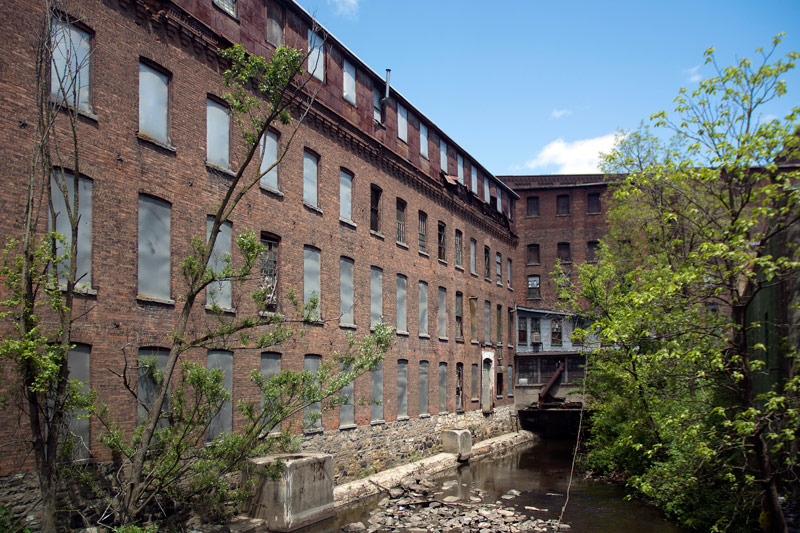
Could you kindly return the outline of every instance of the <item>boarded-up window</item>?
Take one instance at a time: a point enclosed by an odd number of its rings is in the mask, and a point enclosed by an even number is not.
[[[463,340],[464,335],[463,330],[463,294],[460,292],[456,292],[455,320],[456,322],[456,339]]]
[[[139,62],[139,134],[146,136],[165,144],[169,144],[168,131],[168,92],[169,76],[165,73],[158,70],[146,64]]]
[[[557,215],[570,215],[570,195],[557,195]]]
[[[462,185],[464,182],[464,163],[462,155],[458,154],[457,157],[457,172],[458,180]]]
[[[438,292],[438,335],[440,339],[447,339],[447,322],[446,299],[446,289],[443,287],[439,287]]]
[[[73,211],[75,191],[75,177],[72,172],[62,169],[54,169],[51,175],[51,197],[53,209],[55,213],[55,223],[50,219],[50,227],[57,233],[63,236],[65,240],[56,242],[56,255],[62,259],[58,262],[57,269],[58,280],[64,284],[69,277],[70,261],[66,256],[70,253],[72,241],[72,227],[68,211]],[[76,267],[75,281],[78,288],[86,288],[91,287],[92,281],[91,262],[92,248],[92,195],[93,183],[91,179],[80,177],[78,181],[78,211],[72,215],[77,218],[77,234]]]
[[[587,262],[595,262],[597,261],[599,246],[599,241],[588,241],[587,244]]]
[[[90,111],[90,53],[91,38],[90,34],[53,17],[51,24],[51,97],[58,101],[62,101],[76,109]]]
[[[143,423],[147,416],[154,400],[160,381],[160,375],[166,364],[169,354],[169,349],[153,347],[139,348],[139,354],[137,375],[137,418],[139,424]],[[168,411],[168,397],[165,397],[165,401],[162,407],[162,415]],[[167,420],[162,418],[158,423],[157,428],[162,428],[166,426]]]
[[[318,164],[319,158],[308,150],[304,150],[303,177],[303,202],[309,206],[318,207]]]
[[[340,218],[347,221],[352,221],[352,186],[353,176],[344,170],[340,170]]]
[[[478,341],[477,312],[477,300],[474,298],[470,298],[469,303],[470,310],[471,332],[471,341]]]
[[[283,46],[284,44],[284,12],[282,8],[274,3],[269,3],[267,10],[267,42],[276,47]]]
[[[396,201],[396,238],[397,242],[405,244],[406,240],[406,219],[405,215],[406,211],[406,202],[398,198]]]
[[[428,317],[427,294],[427,283],[420,281],[418,285],[419,332],[420,335],[428,335]]]
[[[419,211],[418,224],[419,251],[425,253],[427,252],[427,215],[424,211]]]
[[[229,151],[230,121],[228,107],[208,97],[207,102],[207,162],[218,167],[225,169],[229,169]]]
[[[169,203],[149,196],[139,195],[138,245],[138,295],[166,300],[170,299],[170,215],[171,207]]]
[[[261,139],[260,145],[261,157],[260,173],[262,174],[260,181],[261,187],[277,191],[279,190],[278,177],[278,165],[276,164],[278,157],[278,134],[272,131],[268,131]]]
[[[478,172],[477,168],[473,165],[471,165],[471,191],[475,194],[477,194],[478,188]]]
[[[454,251],[455,249],[454,256],[455,266],[461,268],[463,261],[463,236],[461,230],[456,230],[455,233]]]
[[[381,229],[381,202],[382,190],[375,185],[371,185],[370,190],[370,230],[376,232],[380,233]]]
[[[477,244],[474,239],[470,239],[470,272],[473,274],[477,274],[476,259],[476,248]]]
[[[370,272],[370,325],[374,326],[378,324],[382,321],[383,308],[382,287],[382,269],[375,267],[371,267]]]
[[[408,361],[404,359],[399,359],[397,365],[397,417],[405,417],[408,415],[407,402],[407,373]]]
[[[370,404],[371,408],[370,412],[371,420],[374,421],[383,420],[384,416],[383,401],[383,362],[379,361],[371,371],[371,387]]]
[[[354,65],[345,59],[343,65],[343,96],[344,100],[354,105],[356,104],[356,70]]]
[[[320,251],[314,248],[305,246],[304,249],[304,263],[303,267],[304,271],[303,284],[304,305],[308,305],[315,296],[318,301],[318,305],[310,318],[314,320],[320,319],[321,315],[320,268]]]
[[[219,277],[230,277],[224,275],[224,270],[230,267],[232,237],[231,233],[232,227],[230,222],[226,222],[220,225],[218,234],[209,260],[208,267]],[[219,279],[207,285],[206,296],[208,305],[217,305],[224,309],[232,309],[232,304],[231,283],[230,279]],[[208,215],[207,220],[207,237],[209,240],[214,221],[214,217]]]
[[[438,408],[440,413],[447,413],[447,363],[441,361],[439,364],[438,380],[439,404]]]
[[[447,146],[444,140],[440,140],[440,166],[441,170],[447,173],[448,169],[447,150]]]
[[[308,72],[320,81],[324,81],[325,75],[325,56],[323,46],[323,39],[317,34],[310,29],[308,31]]]
[[[233,353],[225,350],[209,350],[207,356],[207,369],[220,369],[223,374],[222,384],[225,390],[232,393],[232,373]],[[223,433],[232,431],[232,401],[225,401],[219,411],[211,420],[207,429],[206,439],[210,441]]]
[[[529,196],[526,200],[526,217],[538,217],[540,212],[539,200],[539,196]]]
[[[406,276],[398,274],[396,281],[396,301],[397,309],[396,314],[397,322],[396,326],[398,331],[403,332],[407,332],[407,280]]]
[[[428,393],[429,385],[429,362],[424,360],[419,362],[419,414],[425,414],[429,413]]]
[[[527,299],[540,299],[540,276],[536,275],[532,275],[527,277]]]
[[[491,305],[489,301],[484,301],[484,340],[486,344],[491,344]]]
[[[304,408],[305,428],[306,431],[322,430],[321,411],[321,402],[314,402]],[[321,364],[321,355],[304,355],[304,371],[308,372],[315,376],[319,371]]]
[[[540,244],[528,244],[527,247],[527,254],[526,263],[529,265],[536,265],[540,264]]]
[[[471,396],[470,396],[472,400],[478,400],[478,364],[472,364],[471,367]]]
[[[340,324],[351,326],[355,325],[354,314],[354,261],[346,257],[340,257]]]
[[[351,381],[341,389],[340,394],[343,402],[340,405],[340,419],[339,421],[340,427],[345,426],[351,426],[355,424],[354,411],[354,400],[353,402],[354,386],[353,381]],[[350,371],[350,367],[343,367],[341,371],[345,372]]]
[[[587,214],[599,214],[601,211],[601,197],[600,193],[587,193]]]
[[[77,381],[82,383],[80,390],[85,393],[89,391],[90,383],[90,358],[91,346],[84,344],[76,344],[69,350],[68,359],[68,369],[69,379]],[[75,458],[88,458],[90,450],[90,418],[84,417],[87,413],[82,410],[74,410],[68,413],[69,429],[75,440]]]
[[[407,143],[408,137],[408,114],[406,108],[399,104],[398,104],[397,108],[398,116],[398,138]]]
[[[571,263],[572,261],[571,250],[570,243],[566,242],[562,242],[557,244],[557,258],[563,263]]]
[[[426,159],[429,157],[428,152],[428,127],[424,124],[420,123],[420,155]]]

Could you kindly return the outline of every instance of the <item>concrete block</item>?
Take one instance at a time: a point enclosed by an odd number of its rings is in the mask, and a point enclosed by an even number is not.
[[[472,448],[472,441],[470,431],[466,429],[451,429],[447,430],[443,430],[441,435],[443,451],[447,453],[454,453],[462,457],[468,457]]]
[[[242,473],[242,484],[255,477],[255,491],[245,504],[245,514],[250,517],[265,520],[269,531],[289,532],[323,520],[333,516],[334,510],[333,491],[334,487],[333,460],[332,455],[304,453],[305,454],[280,454],[250,459]],[[283,466],[281,473],[274,479],[268,474],[277,462],[282,462]]]

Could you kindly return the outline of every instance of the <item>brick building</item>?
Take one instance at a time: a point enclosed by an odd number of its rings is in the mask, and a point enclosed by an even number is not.
[[[319,294],[322,324],[306,327],[306,334],[264,352],[256,349],[192,351],[186,357],[225,369],[235,401],[258,401],[258,389],[246,378],[249,370],[311,369],[346,345],[346,333],[365,334],[378,318],[397,328],[397,342],[380,369],[355,381],[353,397],[370,399],[322,412],[321,426],[308,432],[336,436],[344,428],[398,427],[449,413],[488,412],[513,405],[514,307],[524,293],[525,275],[547,272],[522,266],[517,247],[517,194],[467,153],[376,73],[320,26],[296,2],[272,0],[87,0],[66,5],[69,23],[53,23],[85,52],[88,61],[76,70],[81,79],[78,93],[82,228],[79,232],[81,292],[77,299],[71,371],[94,388],[126,432],[136,427],[137,406],[116,375],[144,354],[162,355],[182,305],[181,259],[189,255],[191,238],[205,235],[207,218],[243,155],[243,146],[224,101],[218,48],[240,42],[251,52],[268,57],[279,44],[312,51],[311,88],[319,97],[280,165],[238,206],[221,234],[222,251],[231,250],[231,236],[252,229],[268,248],[260,272],[276,289],[275,308],[289,311],[287,293]],[[9,0],[0,6],[4,58],[0,67],[0,118],[5,186],[0,193],[4,225],[9,235],[20,233],[22,202],[32,145],[30,124],[36,123],[33,37],[27,29],[46,16],[37,0]],[[26,460],[26,434],[14,409],[0,412],[6,446],[0,471],[15,472]],[[210,295],[231,316],[255,313],[250,295],[257,282],[242,285],[221,285]],[[93,457],[106,458],[97,421],[73,425]],[[234,409],[220,418],[217,431],[235,430],[243,421]],[[289,129],[272,131],[265,143],[268,152],[284,145]],[[198,329],[214,318],[199,304],[192,319]],[[603,188],[574,185],[574,212],[584,209],[584,199],[576,192]],[[555,252],[542,238],[542,259]],[[585,256],[576,239],[575,261]],[[542,216],[550,208],[542,196]],[[242,260],[233,248],[233,265]]]

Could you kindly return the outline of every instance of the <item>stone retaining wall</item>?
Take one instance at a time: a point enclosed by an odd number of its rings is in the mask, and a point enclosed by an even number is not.
[[[373,473],[441,452],[440,430],[451,428],[463,428],[471,431],[473,443],[516,430],[516,412],[513,406],[496,407],[492,413],[484,414],[480,410],[395,421],[365,426],[359,426],[351,429],[327,430],[323,433],[303,437],[302,451],[333,454],[335,459],[335,484],[339,484],[365,477]]]

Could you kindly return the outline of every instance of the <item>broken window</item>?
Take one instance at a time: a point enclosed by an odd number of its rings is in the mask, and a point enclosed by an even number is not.
[[[455,230],[455,241],[454,245],[455,253],[455,266],[461,268],[462,266],[462,255],[463,243],[462,245],[463,238],[461,230]]]
[[[354,313],[354,261],[346,257],[340,257],[340,325],[355,326]]]
[[[382,97],[381,92],[377,87],[373,89],[373,117],[374,121],[380,124],[382,123],[382,103],[381,105]]]
[[[225,105],[211,98],[207,98],[207,163],[218,167],[222,169],[228,169],[230,165],[229,150],[230,121],[229,110]]]
[[[504,382],[502,373],[499,370],[496,374],[496,394],[498,398],[502,397],[503,395],[503,384]]]
[[[262,234],[261,239],[261,243],[264,249],[261,256],[260,272],[261,276],[261,284],[259,288],[264,293],[264,310],[273,311],[277,308],[278,268],[278,248],[279,240],[275,237],[266,234]]]
[[[497,285],[502,285],[502,254],[498,252],[496,254],[496,281]]]
[[[55,241],[56,255],[59,259],[57,265],[57,276],[60,283],[66,283],[69,276],[70,260],[67,256],[71,252],[72,236],[72,225],[70,219],[69,211],[73,211],[75,196],[75,175],[68,170],[57,168],[52,170],[50,185],[51,202],[55,216],[55,223],[51,218],[50,225],[52,230],[63,236],[64,240]],[[78,211],[71,214],[77,219],[77,234],[75,283],[77,288],[90,288],[92,283],[91,261],[92,251],[92,195],[93,183],[90,178],[78,177]]]
[[[396,312],[397,330],[400,332],[407,332],[407,277],[398,273],[396,281],[396,304],[397,308]]]
[[[396,213],[397,235],[396,239],[398,243],[405,244],[406,240],[406,224],[405,220],[406,206],[406,202],[399,198],[396,201]]]
[[[463,363],[456,363],[456,412],[463,412],[464,408],[463,401]]]
[[[487,245],[484,248],[484,277],[487,281],[490,280],[491,263],[490,262],[490,249]]]
[[[496,339],[495,339],[498,344],[502,344],[502,313],[503,309],[501,305],[498,304],[496,308]]]
[[[56,18],[51,19],[51,65],[50,94],[54,100],[65,103],[75,109],[90,111],[90,69],[91,35],[87,32]]]
[[[438,259],[442,261],[446,261],[446,225],[443,221],[439,221],[438,226]]]
[[[223,374],[222,386],[227,392],[232,392],[232,374],[233,352],[225,350],[209,350],[207,356],[207,368],[210,370],[220,369]],[[225,401],[219,411],[211,420],[207,428],[206,437],[206,441],[211,441],[219,435],[225,433],[232,431],[232,419],[233,413],[231,401]]]
[[[562,323],[561,319],[551,319],[551,346],[562,346]]]
[[[170,300],[170,216],[171,208],[170,204],[162,200],[140,194],[139,199],[138,241],[138,295],[146,297],[166,300]]]
[[[457,157],[457,175],[459,183],[463,184],[464,182],[464,163],[462,155],[458,154]]]
[[[227,310],[232,309],[232,301],[230,272],[224,272],[231,267],[231,261],[232,227],[230,222],[224,222],[220,226],[212,252],[209,258],[208,268],[212,271],[217,279],[209,284],[206,289],[207,305],[213,306],[215,305]],[[210,240],[211,232],[214,222],[214,216],[207,216],[207,239]]]
[[[160,142],[164,144],[169,144],[168,129],[168,93],[169,75],[147,64],[139,62],[139,134]]]
[[[507,258],[507,288],[511,289],[512,287],[512,260],[509,258]]]

